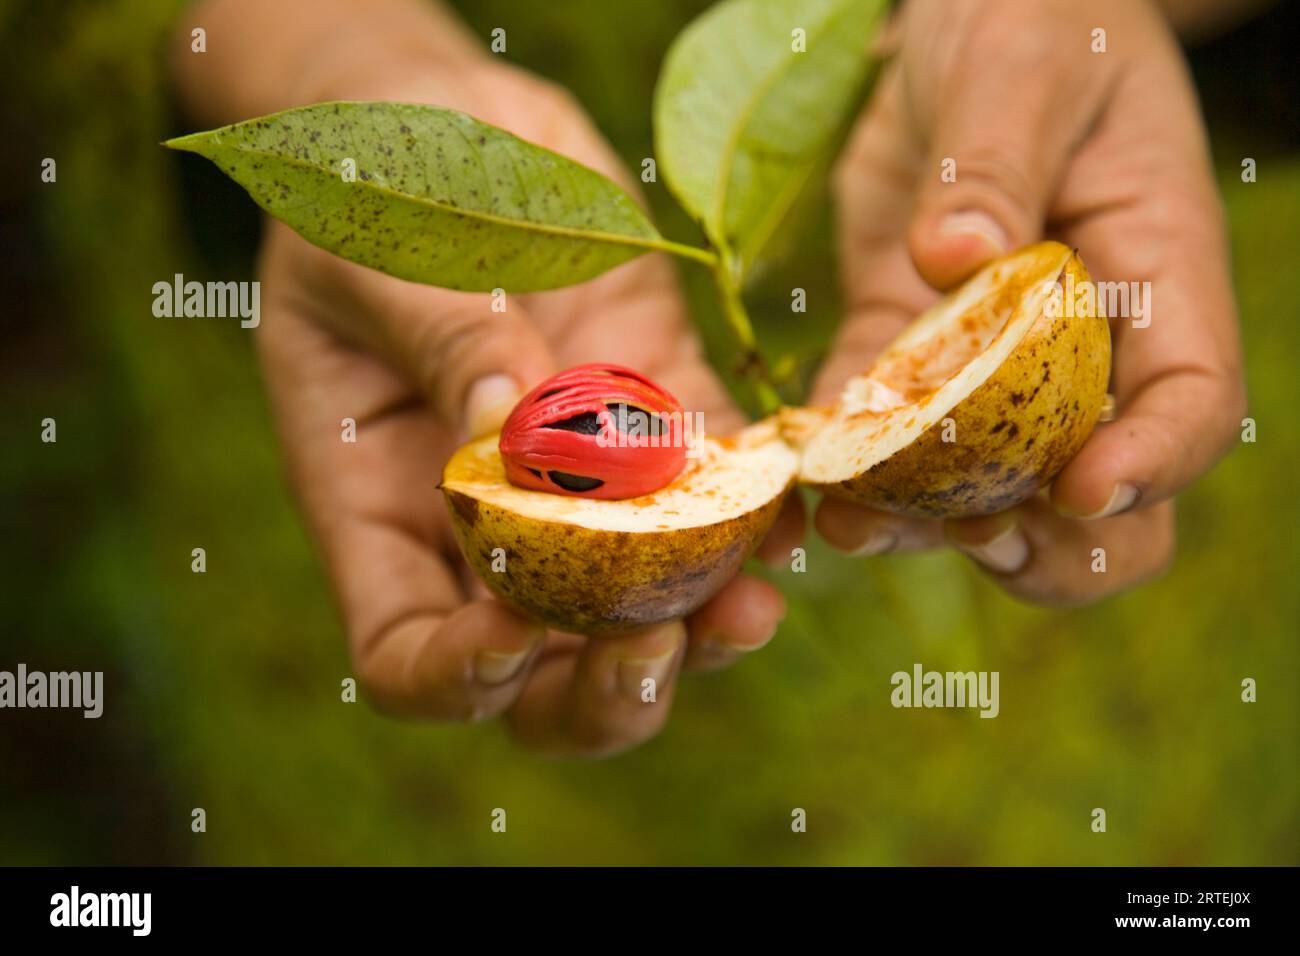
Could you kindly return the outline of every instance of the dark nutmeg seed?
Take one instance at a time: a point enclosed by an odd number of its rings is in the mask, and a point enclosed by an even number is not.
[[[604,484],[603,480],[551,470],[549,477],[559,487],[567,491],[580,492],[593,490],[600,487]]]
[[[586,412],[567,419],[542,426],[547,429],[568,431],[583,435],[597,435],[600,431],[599,415],[593,412]]]

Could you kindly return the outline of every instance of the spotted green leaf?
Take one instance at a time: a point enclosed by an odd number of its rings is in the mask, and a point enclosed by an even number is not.
[[[342,257],[401,278],[461,290],[526,292],[579,283],[652,249],[683,250],[663,240],[637,204],[613,182],[585,166],[456,111],[428,106],[380,102],[337,102],[304,107],[169,141],[164,145],[204,155],[247,190],[259,205],[311,242]]]
[[[694,21],[670,48],[655,94],[654,127],[659,164],[670,190],[700,222],[715,245],[731,251],[742,274],[759,259],[813,179],[824,174],[828,153],[838,141],[847,117],[857,104],[874,62],[867,51],[881,22],[885,0],[724,0]]]

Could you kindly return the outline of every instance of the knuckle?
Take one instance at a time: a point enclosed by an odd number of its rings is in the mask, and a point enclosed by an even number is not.
[[[463,378],[467,370],[479,366],[491,353],[490,345],[497,336],[493,323],[475,314],[463,311],[445,313],[436,317],[425,317],[413,323],[409,344],[417,385],[429,393],[446,391],[448,386]]]
[[[1068,36],[1068,28],[1062,28],[1053,17],[1036,17],[1032,29],[1023,28],[1026,13],[1023,4],[1017,0],[994,0],[989,9],[976,19],[964,50],[967,64],[973,70],[991,58],[1014,65],[1014,70],[1008,69],[1008,76],[1056,77],[1061,71],[1060,41]],[[1021,28],[1008,30],[1008,23],[1015,23]]]
[[[398,667],[378,653],[361,651],[354,656],[354,669],[360,691],[372,708],[385,716],[393,718],[465,723],[478,723],[495,715],[495,710],[465,687],[445,686],[422,688],[414,687],[408,667]]]
[[[1039,214],[1035,201],[1036,186],[1022,162],[997,145],[978,145],[962,151],[956,157],[956,183],[967,190],[982,194],[997,204],[1006,207],[1020,218],[1033,218]]]
[[[556,83],[547,81],[540,94],[543,101],[558,110],[569,112],[585,114],[585,110],[573,92],[566,87]]]
[[[401,688],[395,686],[392,672],[379,659],[379,655],[365,651],[359,651],[353,655],[353,666],[360,691],[376,710],[388,716],[405,716],[407,710],[404,704],[404,694]]]
[[[534,108],[540,110],[580,111],[581,107],[577,97],[566,87],[556,81],[525,72],[520,72],[512,78],[516,85],[520,98]]]
[[[416,694],[410,658],[403,651],[400,642],[393,640],[396,625],[391,624],[371,633],[349,627],[349,645],[353,648],[351,657],[358,688],[371,707],[383,715],[401,719],[426,718],[446,720],[458,718],[440,694]]]

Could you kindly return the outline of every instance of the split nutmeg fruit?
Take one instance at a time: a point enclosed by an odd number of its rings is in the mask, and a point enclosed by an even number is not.
[[[1061,311],[1059,288],[1085,288],[1090,279],[1079,257],[1060,243],[1042,242],[993,262],[914,321],[863,374],[849,382],[834,409],[788,408],[725,439],[695,436],[688,455],[682,408],[671,395],[635,372],[610,365],[583,366],[546,381],[520,403],[500,435],[469,443],[452,455],[441,482],[457,537],[470,566],[496,594],[528,616],[563,630],[589,634],[625,630],[683,616],[698,608],[729,579],[764,536],[796,481],[877,509],[918,516],[959,517],[993,513],[1019,504],[1047,485],[1084,444],[1102,412],[1110,368],[1110,329],[1086,298]]]

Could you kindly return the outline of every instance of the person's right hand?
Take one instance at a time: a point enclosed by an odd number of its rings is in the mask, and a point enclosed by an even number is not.
[[[909,519],[826,498],[818,509],[815,527],[838,549],[860,555],[954,544],[1011,593],[1039,603],[1086,602],[1149,578],[1168,565],[1174,546],[1173,495],[1209,468],[1235,439],[1246,405],[1224,220],[1193,88],[1173,35],[1150,0],[908,0],[892,33],[896,51],[840,162],[835,182],[841,215],[840,254],[849,313],[818,381],[814,401],[828,404],[910,320],[986,261],[1049,235],[1077,248],[1097,281],[1150,281],[1150,326],[1136,328],[1122,316],[1111,317],[1117,420],[1100,426],[1044,495],[1000,514],[949,522]],[[1096,26],[1107,30],[1107,52],[1090,49]],[[1098,548],[1107,554],[1106,574],[1090,569]],[[955,161],[955,181],[940,177],[945,160]]]
[[[722,667],[768,641],[784,613],[784,599],[769,583],[741,574],[692,617],[616,638],[548,633],[493,598],[462,562],[437,485],[446,458],[462,440],[494,430],[523,391],[557,369],[594,360],[627,364],[660,381],[692,411],[702,411],[709,432],[725,432],[744,422],[702,357],[678,295],[673,268],[662,256],[644,256],[580,287],[509,298],[506,313],[492,313],[489,298],[405,282],[344,261],[311,245],[277,222],[269,221],[260,263],[265,314],[258,332],[264,369],[294,487],[319,543],[344,615],[357,674],[371,697],[390,713],[471,721],[507,712],[511,729],[526,745],[553,752],[601,754],[627,748],[656,734],[667,718],[679,667]],[[386,99],[452,106],[598,169],[632,190],[618,162],[570,96],[518,70],[494,64],[449,76],[396,63],[381,74],[342,77],[302,92],[301,103],[333,99]],[[788,554],[803,518],[790,509],[766,548]],[[641,702],[641,680],[656,678],[656,703]],[[341,442],[341,420],[357,421],[357,443]]]

